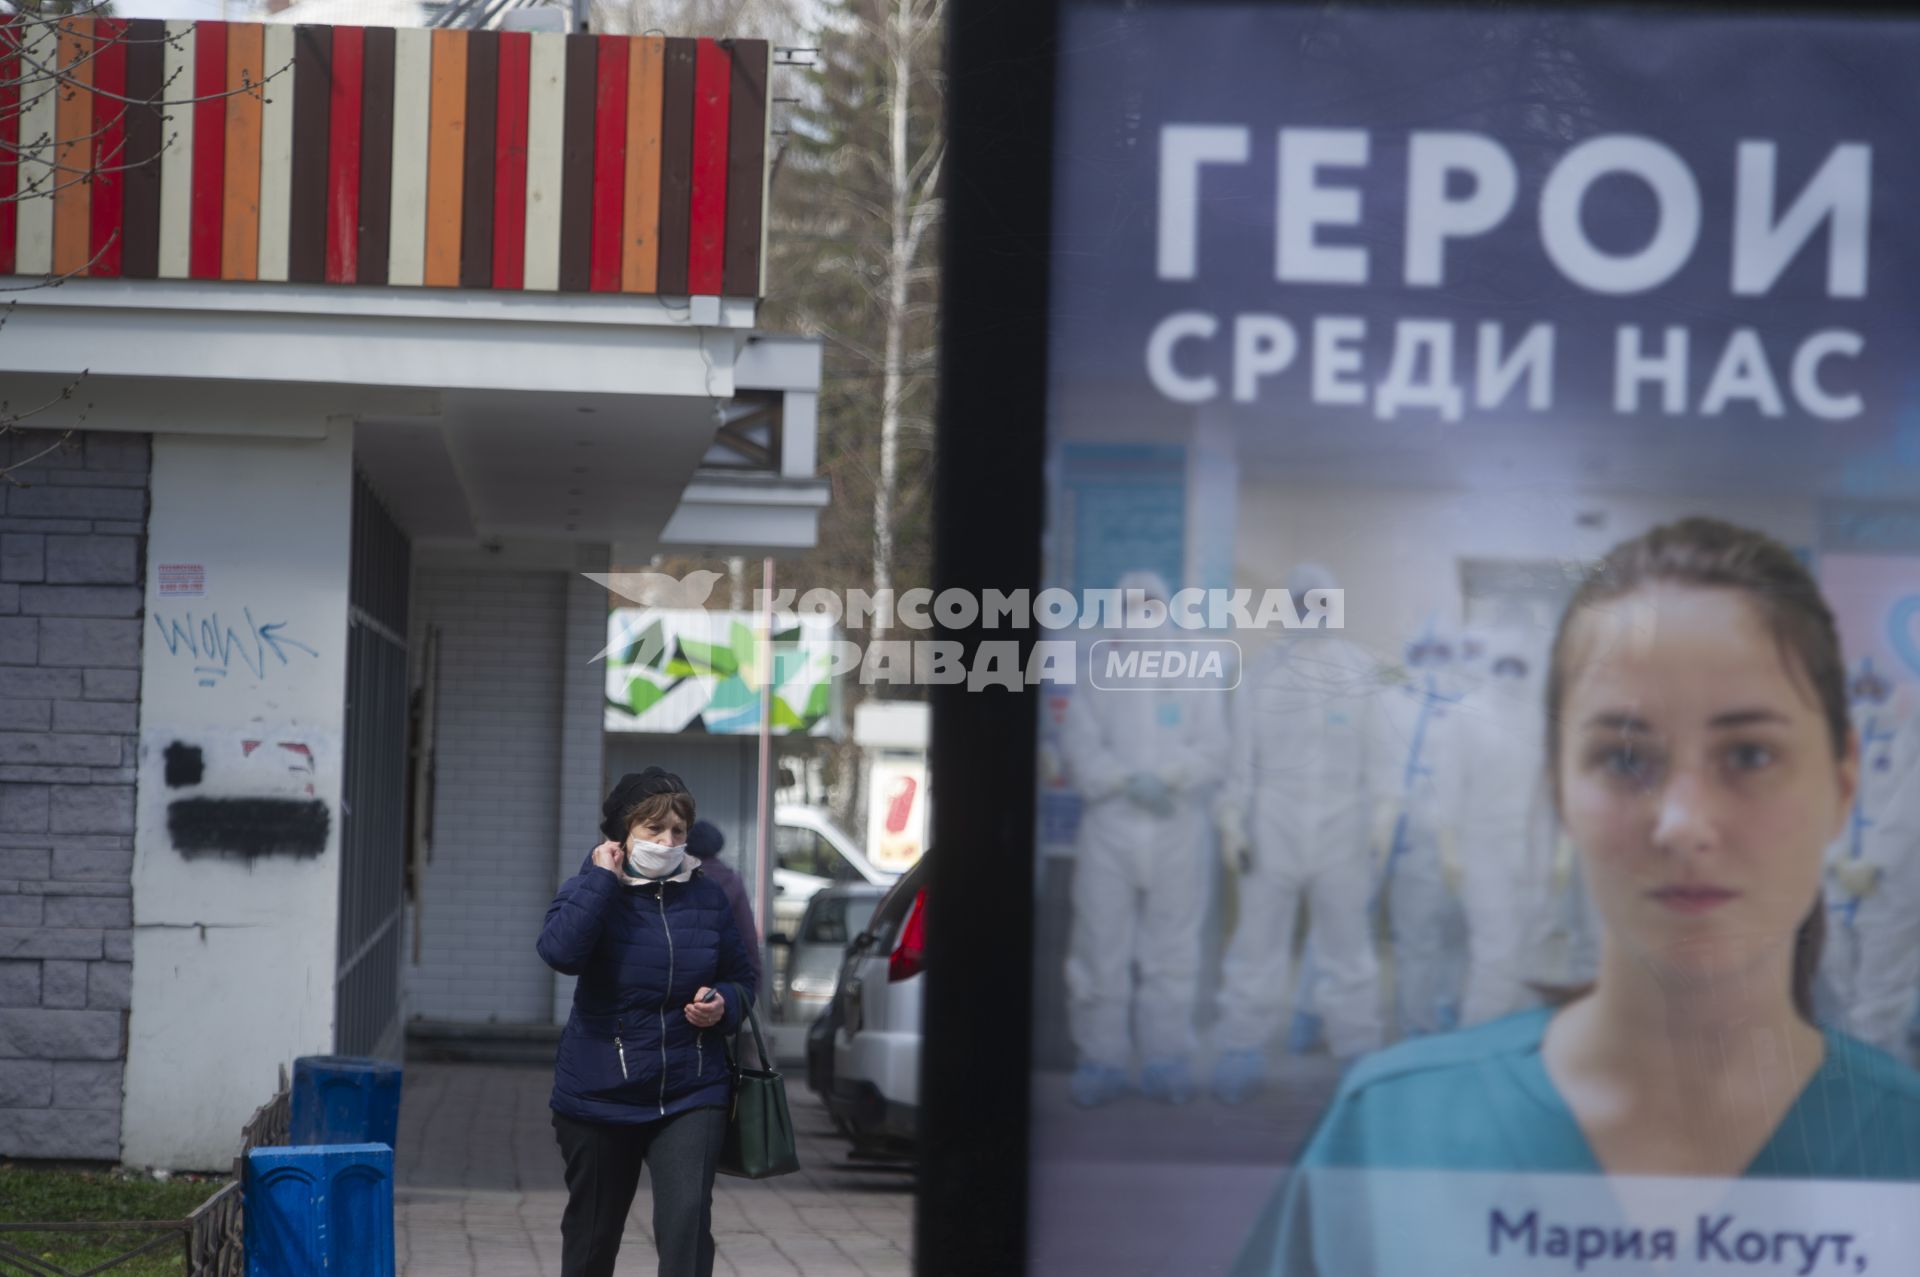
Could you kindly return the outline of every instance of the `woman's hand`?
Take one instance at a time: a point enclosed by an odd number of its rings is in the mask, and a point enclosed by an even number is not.
[[[592,861],[594,865],[608,870],[618,875],[624,858],[624,847],[619,843],[611,841],[604,841],[592,850]]]
[[[685,1006],[684,1013],[687,1020],[698,1028],[712,1027],[720,1022],[724,1016],[726,1009],[725,997],[712,988],[702,987],[697,993],[693,1002]]]

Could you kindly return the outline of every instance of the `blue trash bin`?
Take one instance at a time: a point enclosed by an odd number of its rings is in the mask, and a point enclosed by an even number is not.
[[[290,1095],[290,1143],[295,1146],[334,1144],[396,1144],[403,1069],[397,1062],[346,1056],[309,1056],[296,1059]]]
[[[395,1277],[393,1198],[393,1152],[387,1145],[332,1145],[311,1147],[275,1147],[250,1150],[244,1169],[244,1220],[246,1277]]]

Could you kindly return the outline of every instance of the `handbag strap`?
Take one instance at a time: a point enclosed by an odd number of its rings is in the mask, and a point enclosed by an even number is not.
[[[766,1048],[754,1009],[753,1005],[750,1001],[745,1008],[745,1016],[747,1025],[751,1030],[759,1062],[764,1067],[772,1067],[773,1061]],[[729,1058],[737,1072],[739,1065],[733,1047],[735,1034],[725,1039]]]

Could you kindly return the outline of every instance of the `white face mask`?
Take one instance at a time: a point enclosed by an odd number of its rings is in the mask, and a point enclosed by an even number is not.
[[[685,858],[684,846],[670,846],[635,837],[629,840],[627,850],[628,872],[635,877],[652,880],[667,879],[678,873]]]

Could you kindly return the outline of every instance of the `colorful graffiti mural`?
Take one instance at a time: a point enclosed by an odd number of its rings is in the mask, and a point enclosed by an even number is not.
[[[609,615],[605,721],[607,730],[658,733],[701,732],[736,736],[758,733],[761,715],[761,687],[771,684],[771,732],[784,735],[834,735],[839,724],[839,706],[830,675],[836,629],[830,618],[778,614],[773,619],[771,669],[764,674],[759,616],[745,612],[635,607],[614,609]]]

